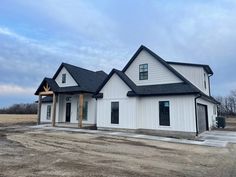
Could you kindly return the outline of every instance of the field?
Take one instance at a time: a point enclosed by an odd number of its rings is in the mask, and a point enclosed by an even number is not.
[[[230,176],[236,176],[236,145],[231,144],[225,148],[218,148],[212,147],[182,144],[145,140],[130,138],[124,138],[113,136],[107,136],[96,134],[77,133],[28,128],[28,126],[35,122],[35,116],[22,116],[18,117],[10,116],[0,116],[1,127],[0,128],[0,177],[18,177],[39,176],[50,177],[63,176],[67,177],[84,176],[131,176],[135,177],[158,176],[164,177],[185,176],[207,176],[211,177]]]
[[[0,114],[0,126],[12,125],[17,124],[17,125],[22,124],[36,124],[37,120],[37,115],[34,114],[30,115],[18,114],[20,115],[12,114]]]

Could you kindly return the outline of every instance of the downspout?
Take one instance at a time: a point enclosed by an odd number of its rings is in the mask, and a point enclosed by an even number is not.
[[[197,109],[197,99],[201,97],[201,94],[199,94],[199,95],[195,97],[194,101],[195,105],[195,114],[196,128],[196,136],[198,136],[198,122]]]
[[[211,92],[210,81],[210,77],[214,74],[210,74],[209,76],[208,74],[208,86],[209,92],[209,96],[211,96]]]

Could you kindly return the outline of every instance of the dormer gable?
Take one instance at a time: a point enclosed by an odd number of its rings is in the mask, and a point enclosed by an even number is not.
[[[169,65],[161,58],[145,46],[141,46],[128,63],[124,68],[122,71],[137,85],[151,85],[164,84],[179,83],[183,82],[182,76],[178,73]]]
[[[54,76],[54,80],[55,80],[59,87],[67,87],[74,86],[78,86],[78,85],[72,76],[64,66],[60,68],[60,70],[56,76]]]

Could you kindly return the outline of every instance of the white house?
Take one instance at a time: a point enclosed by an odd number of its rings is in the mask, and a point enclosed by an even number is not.
[[[187,136],[194,136],[207,130],[210,130],[214,124],[217,113],[217,102],[210,96],[210,77],[214,74],[208,65],[171,62],[165,61],[145,46],[141,46],[123,69],[122,71],[113,69],[108,76],[102,71],[96,72],[90,71],[63,63],[58,70],[52,79],[45,78],[35,95],[43,95],[54,94],[54,104],[52,104],[52,98],[46,97],[41,100],[41,96],[39,100],[39,114],[40,121],[51,122],[51,117],[55,117],[53,125],[57,122],[63,122],[96,124],[98,129],[108,129],[140,131],[144,131],[150,133]],[[51,116],[51,105],[56,112]]]

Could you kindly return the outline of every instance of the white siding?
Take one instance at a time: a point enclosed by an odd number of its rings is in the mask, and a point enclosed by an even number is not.
[[[209,82],[207,73],[205,71],[203,68],[204,67],[191,66],[181,65],[171,64],[171,66],[175,69],[187,79],[198,88],[203,92],[208,95],[209,95],[209,86],[208,82]],[[204,72],[206,75],[206,87],[205,89],[204,82]]]
[[[216,109],[216,113],[214,113],[214,108],[216,105],[212,103],[202,99],[197,99],[197,103],[199,103],[207,106],[208,116],[209,129],[210,131],[211,127],[215,126],[217,114],[217,107]]]
[[[125,74],[137,85],[150,85],[163,84],[174,83],[178,83],[182,82],[177,76],[170,71],[157,60],[147,52],[144,50],[142,51],[141,51],[137,57],[129,67],[126,71]],[[139,65],[142,64],[148,64],[148,80],[139,80]]]
[[[47,106],[50,105],[51,105],[51,108],[52,108],[52,105],[51,103],[42,103],[41,110],[41,122],[44,122],[42,123],[47,122],[51,122],[51,117],[50,120],[47,119]],[[51,115],[52,117],[52,109],[51,109]]]
[[[144,98],[144,97],[139,99],[138,108],[139,113],[137,114],[139,115],[138,120],[138,127],[136,128],[150,129],[167,130],[172,131],[176,131],[195,132],[196,128],[195,119],[195,114],[194,97],[192,96],[165,96],[161,97],[148,97]],[[170,126],[160,126],[159,123],[159,101],[169,101],[170,105]]]
[[[195,132],[196,128],[195,119],[195,113],[194,96],[176,96],[154,97],[148,97],[136,98],[127,97],[126,94],[130,89],[117,75],[113,75],[101,91],[104,95],[103,99],[98,99],[97,116],[97,124],[98,128],[100,127],[111,128],[146,129],[178,131]],[[159,101],[170,101],[170,126],[159,126]],[[119,124],[111,124],[111,101],[119,101]]]
[[[136,125],[137,113],[136,98],[128,98],[126,95],[129,90],[130,92],[130,88],[115,74],[114,74],[100,92],[103,93],[103,99],[98,99],[97,102],[97,126],[100,127],[105,127],[110,128],[108,127],[117,128],[125,128],[132,129],[137,126]],[[111,102],[113,102],[114,101],[118,101],[119,103],[119,124],[111,124]]]
[[[63,67],[58,75],[55,80],[57,83],[59,87],[65,87],[72,86],[76,86],[78,85],[70,74],[66,69],[67,68]],[[66,83],[62,83],[62,74],[66,74]]]

